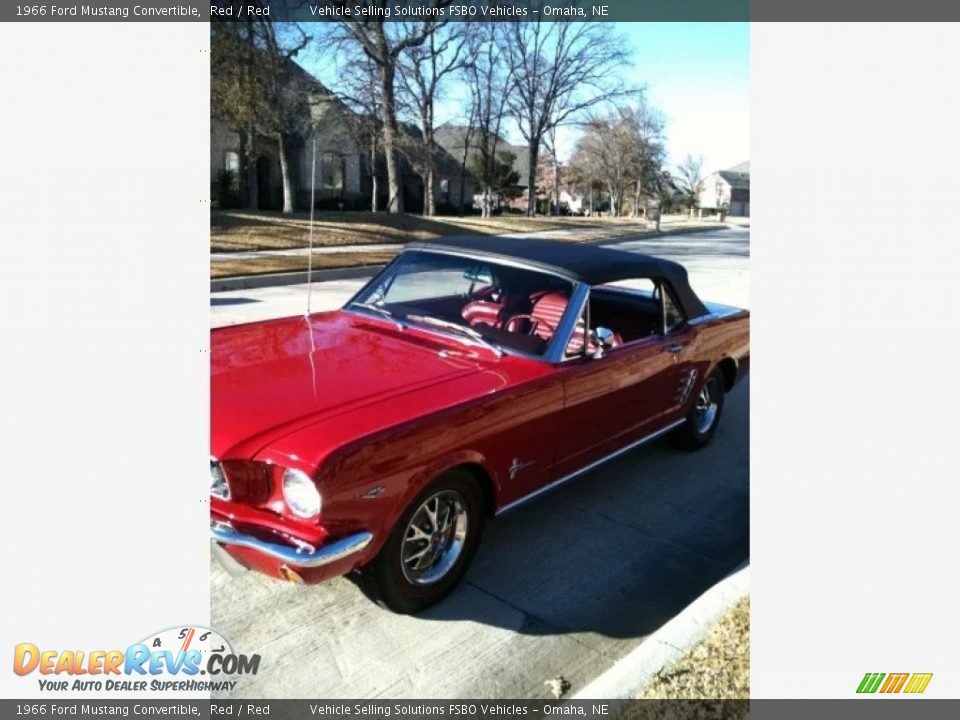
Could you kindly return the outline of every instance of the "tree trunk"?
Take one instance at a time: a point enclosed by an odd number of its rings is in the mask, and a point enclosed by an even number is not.
[[[375,138],[370,145],[371,150],[370,155],[370,168],[372,192],[371,203],[371,211],[375,213],[378,212],[378,183],[376,163],[377,147]]]
[[[556,216],[560,216],[560,201],[559,178],[559,163],[555,156],[553,159],[553,190],[554,212]]]
[[[531,140],[528,145],[528,156],[529,164],[527,180],[528,193],[527,204],[527,217],[534,217],[536,214],[536,174],[539,150],[539,144],[536,140]]]
[[[394,82],[395,78],[394,68],[387,64],[380,66],[380,73],[383,113],[383,141],[387,170],[388,194],[388,202],[387,211],[391,213],[400,213],[404,212],[398,153],[396,145],[396,140],[399,134],[399,129],[396,115]]]
[[[465,137],[463,158],[460,164],[460,180],[459,203],[459,214],[460,216],[464,215],[465,192],[466,174],[466,166],[468,161],[469,147],[469,137]]]
[[[284,133],[277,133],[278,148],[278,152],[281,170],[283,193],[283,213],[288,214],[293,213],[293,191],[292,182],[289,164],[286,152],[286,145]]]
[[[424,186],[424,197],[423,216],[428,217],[433,217],[436,213],[436,206],[434,193],[435,187],[435,175],[432,168],[428,168],[422,177]]]
[[[247,209],[257,211],[259,202],[258,193],[257,159],[254,148],[254,132],[252,127],[246,132],[245,153],[246,160],[245,164],[247,199]]]
[[[640,218],[641,212],[640,205],[642,197],[642,182],[638,179],[636,183],[635,192],[634,217]]]

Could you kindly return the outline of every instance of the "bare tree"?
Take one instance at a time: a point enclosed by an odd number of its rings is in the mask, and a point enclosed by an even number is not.
[[[342,119],[358,147],[365,148],[371,181],[371,197],[370,208],[372,212],[379,212],[379,177],[378,168],[383,128],[382,117],[382,101],[376,68],[370,59],[361,52],[355,52],[348,60],[348,66],[355,70],[341,75],[342,82],[334,90],[337,98],[344,104],[348,111],[342,114]]]
[[[293,212],[293,188],[287,152],[289,144],[303,133],[309,117],[302,89],[297,87],[292,60],[307,44],[309,39],[297,24],[278,26],[253,14],[247,14],[245,20],[211,25],[211,110],[215,116],[225,121],[239,133],[241,141],[241,163],[248,207],[255,210],[259,204],[257,174],[257,158],[262,152],[257,139],[263,137],[276,142],[283,186],[283,212]],[[262,5],[262,0],[253,0],[253,4]]]
[[[255,70],[255,52],[251,22],[227,22],[211,24],[211,113],[214,118],[224,121],[233,129],[237,131],[240,139],[240,188],[249,209],[256,209],[259,201],[257,193],[255,160],[256,124],[260,105],[259,92]]]
[[[396,77],[401,56],[406,50],[422,45],[447,21],[428,20],[421,22],[384,22],[380,19],[391,4],[390,0],[312,0],[313,4],[319,5],[350,6],[351,14],[339,21],[343,32],[339,40],[348,40],[357,44],[376,69],[382,106],[383,136],[383,151],[386,159],[388,188],[388,211],[394,213],[404,212],[399,162],[400,129],[398,119],[396,91]],[[425,0],[422,7],[429,13],[452,4],[452,0]],[[360,15],[352,11],[357,6],[372,12]]]
[[[265,96],[263,127],[265,134],[274,138],[277,144],[283,192],[283,213],[293,213],[293,187],[288,155],[289,139],[303,136],[309,128],[310,117],[303,80],[294,69],[292,58],[305,48],[310,39],[297,24],[286,24],[282,26],[268,21],[257,21],[265,52],[263,62],[265,66],[264,79]]]
[[[615,111],[607,114],[591,116],[584,125],[584,131],[578,141],[574,155],[574,162],[580,174],[605,185],[610,198],[610,212],[613,217],[621,214],[624,200],[635,167],[633,158],[634,140],[619,111]]]
[[[409,47],[399,57],[399,75],[402,94],[419,122],[421,133],[420,141],[412,154],[413,163],[422,177],[425,198],[423,213],[426,217],[436,215],[435,190],[436,171],[435,110],[436,101],[440,98],[442,82],[467,65],[468,60],[464,51],[467,46],[471,25],[467,23],[452,23],[432,33],[423,44]]]
[[[677,180],[679,188],[686,198],[686,202],[691,214],[696,207],[698,202],[699,187],[702,181],[703,157],[687,154],[677,169]]]
[[[605,114],[595,113],[589,116],[574,153],[572,177],[582,181],[600,181],[605,185],[610,196],[612,215],[622,215],[625,208],[628,189],[633,188],[633,216],[639,216],[646,197],[656,197],[658,178],[662,170],[664,154],[663,120],[661,114],[646,103],[641,95],[638,105],[617,107]]]
[[[484,218],[492,214],[496,179],[501,175],[499,164],[499,146],[501,142],[501,128],[506,115],[508,97],[512,81],[512,74],[505,49],[502,25],[488,21],[477,25],[477,30],[470,38],[469,54],[472,60],[464,69],[465,79],[470,92],[471,116],[474,128],[474,144],[478,158],[473,165],[474,174],[481,185],[482,198],[481,211]]]
[[[547,152],[547,158],[549,162],[551,171],[550,175],[551,195],[552,199],[551,206],[551,212],[556,215],[560,215],[560,185],[561,165],[557,150],[556,134],[557,126],[552,126],[546,133],[543,140],[544,148]]]
[[[477,106],[471,101],[468,105],[468,113],[466,119],[465,129],[462,140],[462,150],[459,165],[460,170],[459,195],[459,214],[462,216],[466,198],[466,186],[468,174],[467,165],[470,160],[471,143],[475,134],[475,126],[477,114]]]
[[[623,113],[624,120],[628,125],[634,138],[634,144],[632,160],[634,164],[634,194],[633,213],[635,217],[640,216],[644,196],[658,197],[657,181],[661,174],[666,155],[664,134],[665,120],[662,114],[647,103],[646,98],[641,95],[636,105]]]
[[[628,61],[629,54],[623,41],[604,23],[577,23],[528,21],[505,22],[505,39],[513,79],[509,100],[511,112],[527,145],[529,158],[527,215],[534,216],[536,207],[535,176],[542,141],[549,130],[572,120],[578,115],[600,103],[616,99],[632,92],[618,77],[616,70]]]

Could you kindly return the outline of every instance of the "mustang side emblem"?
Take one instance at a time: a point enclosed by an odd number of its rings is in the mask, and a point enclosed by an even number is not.
[[[684,404],[689,396],[690,392],[693,387],[699,372],[694,368],[687,373],[681,382],[677,398],[677,400],[680,404]]]
[[[518,458],[514,458],[511,464],[508,469],[510,479],[513,480],[519,472],[521,470],[525,468],[534,464],[533,461],[522,463]]]

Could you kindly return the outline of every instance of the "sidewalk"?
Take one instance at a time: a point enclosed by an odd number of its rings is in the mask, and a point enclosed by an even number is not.
[[[308,247],[281,249],[217,252],[211,253],[211,270],[214,283],[266,274],[281,275],[305,271],[310,251]],[[731,226],[715,222],[684,224],[674,223],[658,232],[643,222],[638,221],[614,226],[595,228],[569,228],[527,232],[505,233],[499,236],[509,238],[546,238],[596,244],[609,244],[725,229]],[[314,270],[358,268],[382,265],[401,249],[405,243],[382,243],[378,244],[329,245],[315,244],[312,254]],[[249,286],[242,282],[228,284],[229,289]],[[432,241],[443,243],[444,237]]]

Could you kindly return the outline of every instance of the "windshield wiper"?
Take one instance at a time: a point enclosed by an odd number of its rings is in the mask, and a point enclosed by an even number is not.
[[[385,308],[370,303],[354,302],[349,306],[362,308],[371,311],[376,312],[396,325],[397,329],[401,331],[405,330],[405,326],[399,318]]]
[[[466,336],[495,353],[499,357],[503,357],[505,353],[502,347],[492,343],[484,338],[479,332],[471,328],[452,322],[430,316],[414,315],[408,315],[407,319],[425,324],[443,328]]]

